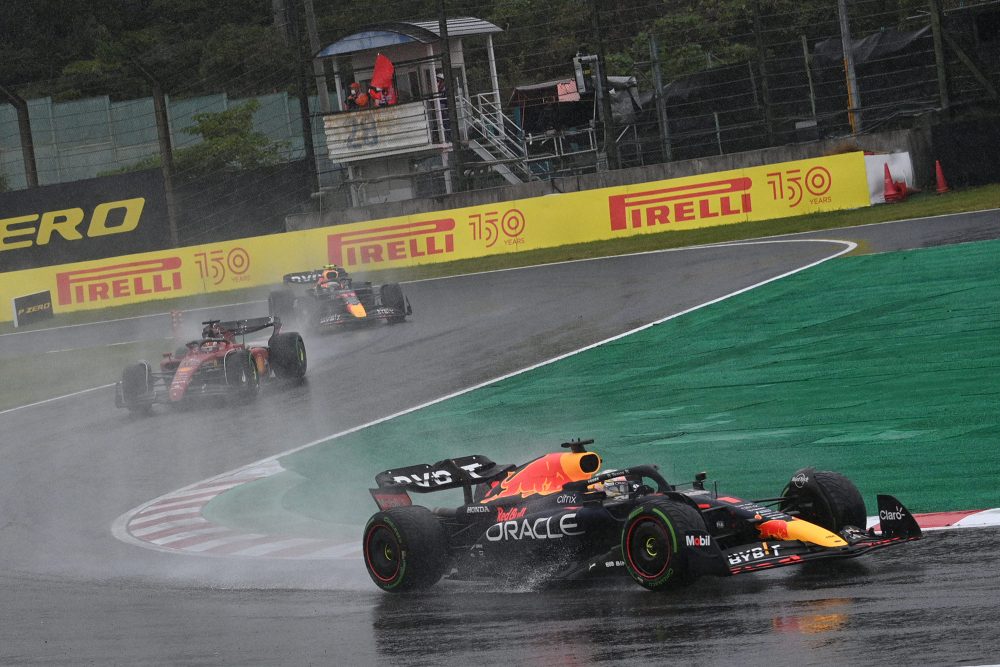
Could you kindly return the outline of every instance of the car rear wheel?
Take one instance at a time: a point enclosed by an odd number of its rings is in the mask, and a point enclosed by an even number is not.
[[[809,467],[796,472],[781,494],[783,499],[779,509],[793,514],[805,520],[823,527],[833,532],[837,532],[847,525],[855,526],[864,529],[867,521],[866,507],[863,498],[855,485],[846,477],[840,473],[829,471],[815,471]]]
[[[238,351],[229,353],[224,359],[225,375],[227,385],[234,389],[238,398],[243,402],[249,402],[255,399],[259,391],[259,376],[256,364],[248,351]]]
[[[268,344],[269,348],[269,362],[278,378],[286,379],[295,379],[302,378],[306,372],[307,363],[305,346],[301,335],[295,332],[288,332],[279,334],[271,337]]]
[[[152,407],[151,401],[152,387],[151,370],[147,362],[138,362],[127,367],[123,370],[121,382],[121,397],[124,405],[131,413],[148,414]]]
[[[659,591],[683,586],[694,580],[696,576],[689,564],[688,548],[685,543],[686,535],[693,533],[706,533],[706,527],[699,512],[689,505],[667,498],[658,497],[644,500],[630,515],[623,528],[621,544],[626,570],[635,581],[647,589]]]
[[[374,583],[385,591],[394,592],[423,589],[433,585],[445,574],[448,561],[447,537],[440,521],[429,509],[421,506],[396,507],[374,514],[365,527],[363,538],[363,553],[367,570]]]

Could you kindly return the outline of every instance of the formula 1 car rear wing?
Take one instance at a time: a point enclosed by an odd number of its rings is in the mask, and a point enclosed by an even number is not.
[[[507,473],[515,469],[516,465],[510,464],[500,465],[480,454],[450,459],[446,459],[433,464],[420,464],[397,469],[386,470],[376,475],[375,480],[378,488],[369,490],[381,510],[396,506],[411,505],[407,491],[423,493],[459,488],[463,488],[466,505],[473,502],[472,487],[506,477]]]
[[[244,335],[257,332],[269,327],[280,328],[281,322],[279,318],[275,316],[269,316],[265,317],[261,317],[237,320],[216,322],[220,328],[225,329],[236,335]],[[202,324],[209,324],[212,322],[205,322]]]
[[[228,321],[210,320],[202,322],[203,328],[203,337],[214,339],[222,339],[225,335],[244,336],[257,332],[269,327],[273,327],[273,334],[279,334],[282,324],[280,319],[276,316],[262,317]],[[197,340],[187,344],[189,345],[201,342]]]
[[[283,283],[291,285],[310,285],[314,284],[323,276],[323,269],[315,269],[315,270],[285,274],[283,277]]]

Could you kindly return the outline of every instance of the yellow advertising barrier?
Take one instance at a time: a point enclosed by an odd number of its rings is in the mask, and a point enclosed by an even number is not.
[[[54,312],[66,312],[279,283],[283,274],[335,263],[362,274],[367,271],[457,260],[642,234],[763,220],[870,205],[863,153],[857,152],[732,171],[580,192],[576,192],[358,223],[0,274],[0,300],[10,305],[15,297],[49,290]],[[13,313],[5,308],[0,311],[0,321],[11,321]]]

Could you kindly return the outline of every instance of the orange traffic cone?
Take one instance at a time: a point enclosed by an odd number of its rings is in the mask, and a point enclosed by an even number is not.
[[[887,163],[884,163],[884,199],[886,203],[900,201],[904,196],[899,189],[893,180]]]
[[[940,161],[935,160],[936,182],[937,187],[936,190],[937,194],[942,194],[948,192],[950,189],[945,179]]]

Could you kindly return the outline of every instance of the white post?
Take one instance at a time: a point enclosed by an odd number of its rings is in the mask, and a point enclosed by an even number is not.
[[[494,51],[492,34],[487,34],[487,41],[489,69],[494,96],[494,101],[499,108],[500,105],[500,96],[496,62]]]
[[[332,60],[332,66],[334,74],[337,103],[336,111],[338,112],[343,110],[344,98],[343,96],[342,81],[335,56]]]

